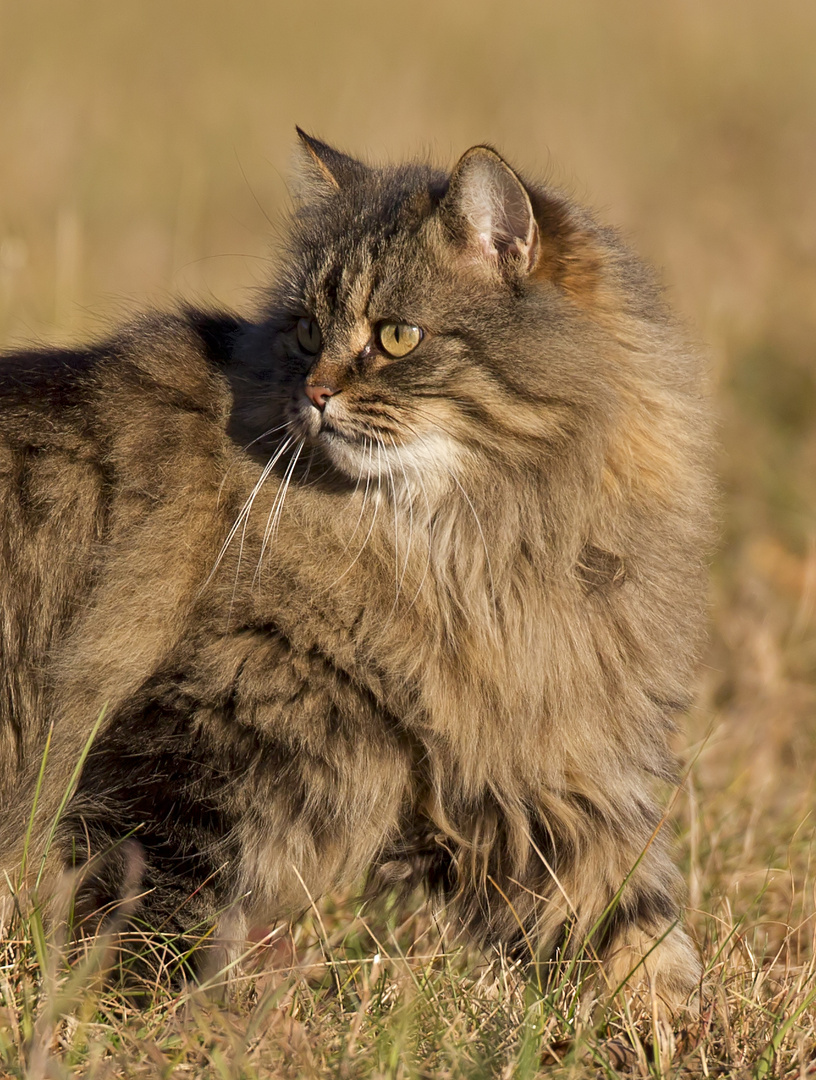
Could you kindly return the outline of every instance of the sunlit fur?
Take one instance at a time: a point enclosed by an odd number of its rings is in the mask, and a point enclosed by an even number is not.
[[[37,866],[53,816],[96,719],[103,721],[49,856],[51,870],[91,857],[77,907],[81,914],[117,901],[127,869],[119,838],[132,834],[144,857],[142,919],[179,933],[216,918],[223,947],[253,926],[296,916],[325,891],[368,877],[369,892],[423,886],[448,902],[447,912],[481,941],[519,955],[566,960],[588,942],[613,989],[635,967],[671,1006],[686,998],[698,979],[696,955],[677,921],[681,894],[653,784],[676,777],[668,742],[675,712],[686,707],[703,612],[709,507],[706,422],[700,363],[669,316],[653,277],[614,234],[556,193],[524,183],[491,150],[475,148],[450,175],[419,164],[374,170],[304,136],[302,183],[279,278],[254,322],[193,312],[144,319],[101,346],[7,356],[2,367],[2,713],[2,863],[11,873],[19,860],[49,723],[54,727],[27,863]],[[410,355],[394,360],[376,346],[381,322],[416,324],[425,335]],[[297,324],[304,317],[318,322],[323,348],[311,356],[298,343]],[[322,411],[306,396],[306,386],[330,390]]]

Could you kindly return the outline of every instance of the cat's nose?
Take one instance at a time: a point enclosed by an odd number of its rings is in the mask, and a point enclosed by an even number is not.
[[[321,412],[324,410],[327,400],[338,391],[334,388],[323,385],[312,385],[308,383],[304,386],[306,395],[314,406]]]

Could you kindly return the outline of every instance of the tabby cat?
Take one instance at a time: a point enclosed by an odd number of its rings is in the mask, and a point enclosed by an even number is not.
[[[295,918],[325,891],[367,878],[369,892],[422,887],[442,897],[461,926],[486,946],[563,963],[585,949],[613,988],[632,971],[672,1008],[693,992],[700,971],[696,953],[678,922],[680,889],[652,785],[676,777],[669,741],[675,714],[686,707],[703,613],[709,508],[706,417],[700,362],[672,321],[653,276],[614,233],[555,191],[527,183],[490,147],[470,148],[449,175],[423,164],[371,168],[301,132],[302,177],[280,271],[256,320],[190,309],[142,318],[99,345],[9,353],[0,363],[2,521],[0,735],[0,864],[15,882],[24,851],[31,877],[43,858],[52,882],[69,866],[80,867],[77,919],[114,908],[129,891],[131,919],[192,939],[209,925],[228,956],[252,927]]]

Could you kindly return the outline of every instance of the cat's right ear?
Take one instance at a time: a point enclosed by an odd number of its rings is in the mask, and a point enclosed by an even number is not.
[[[506,162],[489,146],[476,146],[467,151],[458,162],[451,176],[448,189],[440,209],[448,230],[475,261],[482,261],[497,267],[512,266],[526,274],[535,267],[539,249],[538,229],[530,199],[524,184]]]
[[[300,142],[299,166],[296,177],[296,194],[304,201],[331,194],[353,185],[361,180],[367,170],[365,165],[307,134],[297,126],[296,129]]]

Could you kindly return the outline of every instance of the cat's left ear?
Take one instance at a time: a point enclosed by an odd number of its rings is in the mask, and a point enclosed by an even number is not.
[[[298,127],[296,128],[302,149],[301,158],[301,167],[298,178],[300,182],[300,194],[307,198],[317,195],[328,195],[351,186],[362,179],[368,168],[362,163],[306,133]]]
[[[529,273],[536,265],[539,248],[539,234],[529,195],[523,183],[506,162],[491,147],[477,146],[465,152],[452,173],[441,211],[448,227],[475,257],[500,265],[514,265],[524,273]]]

